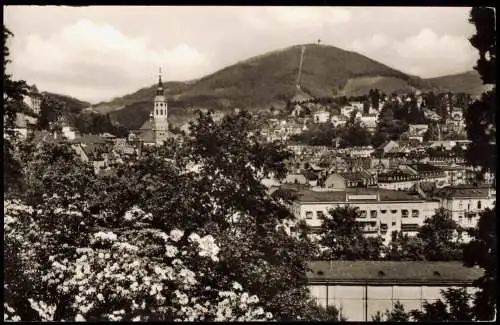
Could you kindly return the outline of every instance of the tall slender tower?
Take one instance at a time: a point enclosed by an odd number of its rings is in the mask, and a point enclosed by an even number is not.
[[[168,137],[168,112],[167,101],[164,95],[164,91],[161,76],[161,67],[159,70],[159,78],[156,95],[154,99],[153,120],[153,128],[155,140],[156,144],[162,144]]]

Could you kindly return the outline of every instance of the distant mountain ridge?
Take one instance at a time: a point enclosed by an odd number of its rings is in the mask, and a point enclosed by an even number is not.
[[[301,90],[312,97],[349,96],[357,96],[367,94],[370,89],[377,88],[387,93],[414,90],[427,90],[461,92],[476,94],[481,93],[482,84],[478,74],[474,71],[448,76],[426,79],[409,75],[357,53],[326,45],[307,44],[293,46],[260,55],[234,64],[197,80],[186,82],[166,82],[164,86],[169,103],[169,116],[172,124],[182,123],[189,119],[196,108],[206,108],[218,111],[227,111],[237,107],[253,110],[266,109],[271,107],[282,108],[297,92],[296,84],[301,48],[305,45],[301,82]],[[146,120],[151,109],[151,101],[155,94],[156,84],[127,95],[94,105],[95,110],[109,114],[113,119],[130,128],[137,128]]]

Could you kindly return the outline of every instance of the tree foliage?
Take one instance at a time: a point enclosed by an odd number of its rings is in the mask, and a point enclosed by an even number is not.
[[[246,289],[249,296],[258,295],[260,306],[279,320],[310,320],[333,319],[335,315],[317,308],[304,282],[308,257],[316,254],[316,247],[308,238],[301,227],[298,236],[288,234],[282,222],[295,219],[285,205],[289,198],[279,195],[269,195],[260,181],[271,173],[281,178],[286,172],[284,161],[291,154],[280,144],[260,144],[256,138],[254,121],[248,113],[242,112],[215,122],[209,113],[201,113],[198,119],[191,124],[191,136],[172,146],[146,149],[140,157],[123,161],[116,169],[116,175],[104,178],[94,175],[91,168],[79,162],[70,149],[63,144],[43,143],[26,147],[26,161],[28,192],[21,198],[42,214],[38,217],[28,214],[44,224],[43,228],[27,230],[35,236],[28,246],[33,246],[38,256],[31,260],[43,266],[35,268],[44,274],[59,274],[49,259],[67,245],[76,248],[84,248],[97,229],[116,234],[120,242],[135,245],[139,243],[149,257],[159,256],[154,247],[149,244],[144,228],[140,237],[124,237],[124,218],[139,207],[149,230],[167,234],[174,228],[182,229],[187,233],[196,233],[202,238],[211,235],[218,244],[218,262],[212,266],[204,265],[194,257],[185,262],[193,270],[199,270],[203,285],[225,291],[236,282]],[[64,291],[50,289],[22,288],[21,278],[16,278],[13,268],[8,286],[19,288],[9,293],[10,301],[17,301],[13,308],[20,314],[22,320],[37,320],[37,314],[26,300],[34,295],[56,310],[54,318],[70,320],[78,314]],[[110,296],[105,307],[95,298],[96,291],[91,297],[85,295],[84,319],[115,318],[120,315],[109,315],[111,308],[119,307],[120,301]],[[170,319],[165,310],[154,307],[157,302],[146,300],[146,314],[152,319]],[[65,255],[56,260],[74,273],[80,255]],[[85,257],[101,270],[102,263],[98,255],[107,251],[94,251]],[[114,282],[108,282],[104,288],[119,296]],[[126,276],[130,275],[124,265],[112,272]],[[186,237],[177,250],[182,251],[189,243]],[[136,317],[127,309],[121,319]],[[4,251],[8,258],[16,260],[15,252]],[[33,285],[47,283],[34,276]],[[191,297],[202,297],[201,291],[194,291]],[[146,273],[140,276],[152,277],[145,265]],[[73,285],[72,279],[68,290],[77,290]],[[43,241],[35,246],[37,236]],[[167,263],[160,267],[174,267]],[[11,250],[20,246],[14,243]],[[127,300],[124,305],[135,303]],[[92,278],[97,284],[101,280]]]
[[[4,191],[8,193],[11,190],[19,190],[22,185],[22,168],[16,153],[15,148],[19,141],[18,135],[15,131],[15,125],[16,115],[23,111],[23,97],[27,95],[28,91],[28,87],[25,81],[19,80],[13,80],[11,75],[7,73],[7,65],[10,61],[9,56],[10,55],[7,43],[9,38],[14,35],[4,26],[3,33],[4,72],[3,83],[3,91],[4,95],[3,108],[4,137],[3,156],[4,163],[3,180]]]
[[[391,235],[391,240],[386,249],[384,256],[385,260],[400,261],[416,261],[425,259],[425,253],[423,247],[423,243],[422,239],[417,236],[410,236],[402,232],[394,231]]]
[[[456,238],[457,238],[458,224],[441,208],[435,215],[425,220],[423,225],[419,228],[418,237],[422,242],[425,259],[429,261],[444,261],[461,259],[461,247]]]
[[[394,304],[392,310],[387,310],[383,313],[379,312],[371,318],[373,321],[404,322],[412,321],[423,322],[435,322],[474,321],[472,309],[470,302],[472,297],[465,288],[449,288],[445,290],[441,290],[441,295],[444,297],[434,302],[423,301],[423,310],[414,309],[406,312],[403,305],[399,301]]]
[[[319,242],[324,248],[322,258],[330,260],[376,260],[380,259],[383,243],[381,238],[366,238],[363,233],[361,227],[356,219],[360,214],[359,209],[345,206],[329,210],[328,215],[322,217],[323,222],[320,229],[320,233],[321,238]]]
[[[475,25],[476,32],[470,39],[471,44],[479,51],[479,57],[475,69],[479,72],[484,84],[492,84],[493,88],[482,95],[480,99],[473,102],[469,107],[466,114],[467,134],[472,143],[468,148],[467,161],[473,165],[481,168],[482,172],[487,171],[494,172],[496,185],[496,111],[497,107],[496,94],[496,13],[494,8],[484,7],[473,7],[470,12],[469,22]],[[485,275],[475,282],[480,290],[476,294],[474,308],[475,317],[479,320],[492,320],[495,316],[497,304],[495,288],[497,283],[496,248],[496,207],[492,210],[488,210],[481,214],[477,229],[472,232],[472,241],[464,248],[464,263],[469,266],[479,266],[485,269]]]

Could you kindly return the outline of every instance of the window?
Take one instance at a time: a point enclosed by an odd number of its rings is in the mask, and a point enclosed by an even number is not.
[[[402,218],[408,218],[409,216],[409,214],[408,210],[404,209],[402,211],[401,209]]]
[[[312,219],[313,217],[313,212],[311,211],[306,211],[306,219]]]
[[[393,214],[397,213],[397,210],[391,210],[392,215]]]
[[[317,211],[316,214],[318,218],[320,218],[324,217],[324,215],[323,211]]]
[[[156,109],[156,115],[158,115],[158,109]]]
[[[404,232],[414,232],[418,231],[419,227],[419,225],[417,224],[402,224],[401,227],[401,231]]]
[[[477,209],[481,209],[481,201],[478,201],[477,204]]]
[[[414,218],[418,218],[419,216],[419,210],[412,210],[412,217]]]
[[[163,115],[163,109],[160,109],[160,115]]]
[[[366,218],[367,216],[367,211],[365,210],[361,210],[360,212],[360,216],[358,217],[362,218]]]
[[[386,210],[381,210],[381,213],[384,214],[388,211]]]
[[[370,217],[373,218],[377,218],[377,211],[375,210],[371,210],[370,213]]]

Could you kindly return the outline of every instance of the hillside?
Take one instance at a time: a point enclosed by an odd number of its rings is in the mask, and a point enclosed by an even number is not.
[[[482,93],[485,89],[479,74],[476,70],[471,70],[463,73],[433,78],[427,79],[434,87],[441,91],[450,91],[454,93],[458,93],[460,92],[467,93],[473,95],[478,95]]]
[[[124,108],[129,105],[146,101],[150,101],[155,96],[156,90],[156,83],[154,85],[147,87],[141,89],[131,94],[126,95],[122,97],[115,98],[110,101],[106,102],[101,102],[95,105],[94,104],[94,109],[102,113],[106,113],[118,110]],[[165,94],[170,98],[180,93],[181,93],[189,87],[191,83],[189,82],[177,82],[168,82],[164,83]]]
[[[302,45],[297,45],[248,59],[227,67],[212,74],[191,82],[169,82],[164,84],[169,103],[172,124],[183,123],[191,117],[194,110],[198,108],[206,108],[224,112],[237,107],[253,110],[266,109],[271,107],[282,108],[297,93],[296,82]],[[424,79],[406,74],[357,53],[330,46],[307,44],[305,48],[302,71],[301,88],[305,94],[314,97],[334,96],[338,95],[355,96],[367,94],[370,89],[377,88],[386,93],[419,89],[424,90],[450,89],[454,91],[475,88],[477,84],[475,77],[467,74],[429,79]],[[101,112],[109,112],[113,119],[132,129],[140,126],[147,119],[156,84],[128,95],[95,105],[95,109]]]
[[[91,104],[87,102],[65,95],[58,94],[49,92],[42,92],[42,95],[47,96],[53,98],[59,102],[63,103],[67,113],[72,114],[77,114],[79,113],[83,110],[91,106]]]

